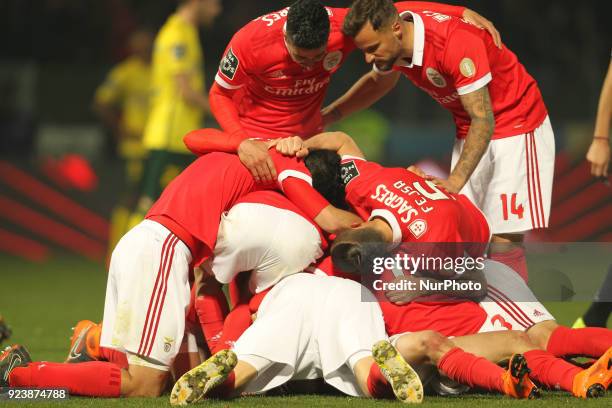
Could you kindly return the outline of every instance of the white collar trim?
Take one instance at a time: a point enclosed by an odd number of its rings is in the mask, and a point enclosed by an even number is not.
[[[414,65],[418,66],[422,66],[423,60],[424,47],[425,37],[425,31],[423,21],[421,17],[417,14],[413,13],[409,11],[405,11],[400,14],[401,19],[407,20],[407,17],[411,17],[414,25],[414,34],[413,53],[412,60],[410,64],[397,64],[411,69]]]

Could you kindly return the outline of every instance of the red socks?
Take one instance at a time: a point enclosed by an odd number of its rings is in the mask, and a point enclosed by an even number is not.
[[[100,397],[120,397],[121,369],[116,365],[108,362],[95,361],[75,364],[46,362],[34,362],[25,367],[18,367],[13,369],[9,377],[10,387],[68,388],[70,394]]]
[[[574,365],[554,356],[547,352],[542,350],[532,350],[523,353],[528,365],[531,370],[530,377],[541,384],[553,389],[560,389],[571,392],[573,391],[573,382],[576,375],[582,371],[582,369]]]
[[[208,345],[211,350],[215,348],[223,328],[223,323],[228,311],[227,299],[220,289],[217,293],[204,295],[196,297],[194,305],[203,333]]]
[[[456,382],[470,386],[490,391],[504,392],[502,376],[505,370],[484,358],[473,355],[464,351],[460,348],[456,347],[447,352],[438,363],[439,370],[445,375]]]
[[[562,357],[575,355],[588,356],[598,358],[602,356],[612,345],[612,330],[604,328],[592,327],[573,329],[564,326],[560,326],[551,333],[547,346],[547,351],[557,357]]]
[[[518,273],[525,282],[528,282],[528,272],[525,255],[525,251],[523,247],[518,247],[506,252],[493,252],[489,254],[489,259],[502,263],[506,265],[511,268]]]
[[[368,390],[372,398],[385,399],[390,399],[395,397],[389,383],[383,375],[380,369],[376,363],[372,363],[367,380],[367,384]]]
[[[129,364],[128,363],[126,354],[117,350],[109,348],[104,347],[100,347],[100,360],[107,361],[113,363],[118,366],[122,369],[127,369]]]
[[[221,350],[230,349],[233,344],[252,323],[251,313],[248,304],[239,304],[230,312],[225,320],[220,338],[213,349],[211,349],[211,353],[213,354]]]

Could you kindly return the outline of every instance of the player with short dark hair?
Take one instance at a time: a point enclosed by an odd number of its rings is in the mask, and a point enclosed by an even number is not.
[[[286,31],[286,38],[290,44],[296,47],[309,50],[321,48],[327,45],[330,30],[329,17],[326,10],[318,0],[305,0],[298,1],[291,5],[290,10],[287,14]]]
[[[527,281],[527,268],[522,243],[524,231],[548,227],[554,167],[555,144],[553,131],[542,96],[535,80],[528,73],[515,54],[502,44],[495,44],[488,34],[459,18],[433,10],[417,11],[407,2],[394,3],[390,0],[355,0],[345,19],[343,30],[364,53],[366,62],[374,66],[368,77],[390,77],[397,81],[402,74],[452,113],[456,126],[456,141],[452,158],[451,173],[448,179],[431,178],[452,193],[462,192],[487,215],[493,234],[490,257],[509,265]],[[367,107],[362,97],[363,80],[359,80],[346,93],[330,105],[344,116]]]
[[[397,10],[391,1],[385,1],[371,0],[367,1],[355,2],[351,7],[345,19],[342,30],[345,35],[354,38],[361,30],[365,24],[369,22],[375,31],[395,20],[397,16]]]

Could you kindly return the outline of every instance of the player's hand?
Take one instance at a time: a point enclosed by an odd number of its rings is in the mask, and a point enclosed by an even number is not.
[[[470,9],[466,8],[463,13],[463,19],[467,22],[479,28],[484,29],[491,35],[496,46],[501,49],[502,47],[502,42],[500,34],[491,21],[487,19],[478,13]]]
[[[434,182],[437,186],[441,187],[450,193],[459,193],[459,192],[463,186],[459,183],[453,180],[451,176],[449,179],[442,179],[434,176],[426,175],[425,177],[426,179]]]
[[[412,165],[406,168],[406,169],[416,174],[421,177],[426,178],[427,176],[427,174],[419,167],[415,165]]]
[[[275,147],[278,152],[286,156],[292,156],[303,157],[308,154],[308,149],[305,147],[304,142],[299,136],[293,136],[278,140]]]
[[[607,177],[610,159],[610,142],[606,139],[597,138],[593,140],[587,153],[586,158],[591,164],[591,174],[596,177]]]
[[[405,276],[400,276],[395,278],[393,282],[398,284],[402,283],[402,286],[408,288],[405,290],[390,290],[385,292],[385,295],[390,302],[399,305],[403,305],[413,301],[419,297],[428,295],[430,293],[421,290],[420,282],[425,278],[420,278],[413,275],[407,275]]]
[[[251,173],[257,183],[261,183],[268,184],[274,182],[277,178],[276,169],[268,151],[268,147],[266,142],[252,140],[246,139],[238,146],[238,154],[240,159],[243,164]]]

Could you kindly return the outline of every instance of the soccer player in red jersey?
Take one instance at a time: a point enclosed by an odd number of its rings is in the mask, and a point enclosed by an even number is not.
[[[259,180],[270,181],[274,178],[273,167],[264,145],[248,138],[274,138],[296,135],[308,137],[320,132],[333,113],[321,109],[331,77],[338,70],[355,47],[353,41],[342,33],[341,28],[348,9],[325,7],[317,0],[298,0],[289,7],[262,16],[248,23],[235,34],[227,47],[210,91],[209,99],[212,112],[224,131],[243,140],[238,152],[242,161]],[[426,2],[406,2],[415,10],[433,10],[458,17],[487,28],[496,39],[500,36],[490,22],[471,10],[462,7]],[[369,105],[373,103],[396,83],[388,78],[380,77],[373,81],[366,81],[360,98]]]
[[[327,196],[335,183],[343,183],[346,191],[347,202],[366,222],[337,236],[332,246],[332,257],[348,270],[354,269],[356,264],[365,264],[370,257],[361,247],[370,243],[382,243],[395,248],[399,243],[430,242],[486,243],[488,239],[488,228],[486,220],[475,206],[460,194],[449,193],[407,169],[399,168],[387,168],[365,161],[361,152],[352,139],[344,134],[336,132],[314,136],[302,144],[297,137],[277,143],[276,148],[287,155],[296,152],[303,157],[311,148],[326,148],[332,151],[310,152],[305,161],[313,176],[313,184]],[[606,359],[612,351],[612,331],[598,328],[574,330],[558,325],[517,275],[505,272],[508,267],[492,261],[491,271],[485,276],[491,281],[488,303],[481,311],[474,302],[442,302],[401,306],[407,302],[396,295],[391,299],[398,305],[387,302],[381,303],[389,335],[434,328],[446,336],[459,336],[500,329],[525,330],[529,338],[540,350],[530,350],[524,355],[537,366],[540,379],[554,385],[555,381],[550,382],[550,374],[558,375],[557,379],[563,379],[561,387],[581,397],[589,395],[583,386],[588,374],[556,360],[550,367],[544,361],[554,356],[585,355]],[[609,384],[612,372],[606,367],[601,374],[606,378],[595,378],[594,384]],[[439,291],[438,294],[459,298],[466,298],[466,291]],[[518,291],[513,298],[507,298],[499,288]],[[336,152],[342,155],[342,162],[336,163],[332,156]],[[471,280],[474,276],[465,274],[453,278]],[[592,396],[598,396],[601,387],[593,388]],[[505,327],[494,327],[496,317]],[[336,166],[337,176],[329,168]],[[480,299],[485,295],[476,293],[475,298]],[[412,343],[401,350],[410,350]],[[476,245],[464,249],[480,248]],[[489,322],[487,313],[494,320]]]
[[[252,176],[235,155],[223,153],[212,153],[199,158],[169,184],[147,215],[144,221],[129,231],[120,241],[114,251],[111,259],[100,345],[105,348],[114,349],[127,353],[128,368],[108,362],[96,361],[79,364],[37,363],[12,371],[8,379],[11,386],[43,386],[69,388],[72,393],[80,395],[114,397],[121,396],[158,396],[163,391],[171,362],[177,354],[185,332],[185,312],[190,300],[189,277],[191,268],[210,256],[215,245],[221,215],[245,194],[256,189],[256,184]],[[333,207],[308,185],[309,175],[305,167],[294,159],[274,153],[272,157],[279,175],[277,184],[257,188],[280,188],[311,218],[330,231],[350,226],[359,217]]]
[[[354,39],[356,46],[364,52],[367,63],[373,63],[376,75],[398,79],[401,73],[452,113],[457,129],[457,139],[453,153],[452,172],[447,180],[434,179],[449,192],[463,192],[484,212],[490,222],[493,234],[491,257],[509,265],[527,281],[527,271],[522,243],[524,231],[548,227],[555,150],[554,135],[541,94],[535,81],[519,62],[515,54],[504,46],[497,47],[488,34],[458,18],[435,10],[416,11],[406,2],[393,3],[389,0],[359,0],[353,3],[343,25],[343,32]],[[357,82],[347,93],[329,106],[344,116],[364,107],[361,95],[361,82]]]

